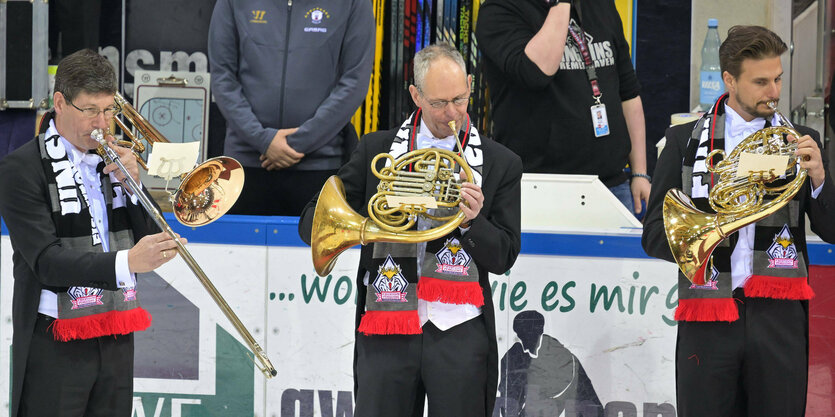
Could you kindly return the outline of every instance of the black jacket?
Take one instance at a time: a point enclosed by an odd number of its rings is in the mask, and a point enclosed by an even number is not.
[[[0,161],[0,214],[7,225],[13,250],[14,293],[13,298],[13,336],[12,393],[11,416],[17,416],[19,408],[29,349],[36,321],[41,291],[45,286],[59,287],[86,286],[100,288],[113,291],[117,289],[115,266],[116,252],[97,253],[81,252],[62,247],[56,234],[56,228],[52,218],[46,175],[42,167],[37,138],[26,143]],[[141,206],[128,203],[127,208],[135,241],[148,234],[159,232],[159,228]],[[48,116],[41,125],[41,130],[48,128]],[[125,368],[132,372],[132,365]]]
[[[502,146],[482,136],[482,148],[484,157],[482,190],[484,195],[484,205],[479,214],[472,222],[470,228],[460,241],[464,250],[471,255],[478,267],[480,284],[482,288],[485,302],[482,311],[490,341],[488,361],[486,396],[487,417],[492,415],[498,381],[498,358],[491,288],[488,272],[500,275],[510,269],[517,257],[521,247],[520,216],[520,197],[522,166],[520,158]],[[339,170],[338,175],[343,181],[348,204],[362,216],[367,217],[367,202],[377,191],[378,179],[371,174],[370,163],[373,157],[381,153],[388,153],[397,129],[368,134],[363,137],[348,163]],[[366,289],[363,279],[372,261],[373,243],[362,247],[357,277],[357,294],[366,294]],[[309,244],[313,214],[318,195],[305,208],[299,221],[299,232],[302,239]],[[357,305],[355,326],[358,327],[366,305],[360,301]],[[380,169],[386,161],[380,160]],[[356,367],[356,350],[353,361]],[[355,377],[355,396],[357,390]]]
[[[598,175],[604,184],[611,187],[627,180],[623,170],[628,162],[631,144],[621,102],[637,97],[640,89],[618,14],[612,0],[582,0],[582,21],[573,10],[572,15],[586,32],[600,85],[610,127],[610,135],[595,139],[590,107],[594,104],[591,87],[582,63],[582,58],[568,39],[560,69],[552,76],[545,75],[524,53],[525,46],[543,25],[548,9],[543,0],[487,0],[480,10],[476,33],[480,50],[483,55],[483,73],[489,86],[494,122],[494,138],[522,157],[525,172]]]

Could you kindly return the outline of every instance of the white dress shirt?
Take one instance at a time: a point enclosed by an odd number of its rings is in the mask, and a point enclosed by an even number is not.
[[[733,289],[742,287],[753,274],[753,255],[755,227],[755,222],[738,230],[738,240],[731,255],[731,265],[732,285]],[[725,126],[725,151],[727,155],[747,137],[755,132],[764,128],[765,124],[765,118],[756,118],[748,123],[726,103],[725,108],[726,113]],[[817,198],[821,191],[822,185],[812,191],[812,197]],[[775,113],[771,121],[772,126],[779,124],[779,120]]]
[[[108,253],[109,247],[108,233],[109,229],[106,208],[106,202],[101,190],[101,182],[96,167],[101,160],[98,156],[90,154],[84,154],[61,135],[60,139],[67,152],[68,159],[78,169],[86,192],[91,214],[100,237],[103,251]],[[116,255],[115,271],[118,288],[131,288],[136,286],[135,275],[129,271],[128,260],[128,250],[119,250]],[[42,288],[39,305],[38,312],[53,317],[57,318],[58,314],[57,301],[57,293]],[[45,134],[47,138],[58,134],[54,124],[54,120],[50,120],[50,125]],[[117,180],[112,172],[109,178],[114,184]],[[132,195],[131,202],[136,205],[136,197]]]
[[[439,329],[444,331],[481,315],[481,308],[471,304],[450,304],[441,302],[418,299],[418,310],[421,326],[430,321]],[[417,149],[434,148],[453,150],[456,145],[456,138],[452,135],[441,139],[435,138],[422,119],[418,133],[416,145]],[[427,243],[422,242],[417,245],[417,273],[420,277],[425,254]],[[418,230],[427,230],[430,225],[420,216],[418,222]],[[370,280],[368,272],[363,280],[366,286]],[[462,235],[467,232],[470,228],[460,228]]]

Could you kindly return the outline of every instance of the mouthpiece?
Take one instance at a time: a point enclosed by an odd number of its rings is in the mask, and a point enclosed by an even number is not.
[[[770,107],[772,110],[777,111],[777,102],[773,100],[771,101],[769,101],[766,103],[768,107]]]
[[[106,141],[104,137],[104,132],[100,129],[95,129],[90,134],[91,138],[95,140],[102,145],[106,145]]]
[[[452,131],[452,132],[454,136],[457,132],[456,126],[456,122],[453,120],[448,123],[448,124]]]

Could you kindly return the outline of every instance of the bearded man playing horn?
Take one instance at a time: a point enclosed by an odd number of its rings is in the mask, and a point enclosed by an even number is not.
[[[808,175],[793,198],[769,216],[731,233],[713,251],[712,261],[706,263],[705,285],[695,285],[679,272],[679,303],[675,315],[678,325],[676,357],[677,399],[679,416],[735,416],[780,417],[805,415],[808,356],[808,301],[814,294],[808,283],[805,218],[808,214],[812,230],[826,242],[835,242],[835,185],[826,167],[817,132],[802,126],[794,126],[800,137],[787,136],[789,141],[796,142],[799,165]],[[649,255],[670,261],[674,260],[665,234],[662,205],[668,190],[676,188],[687,194],[701,211],[715,214],[708,202],[720,176],[711,174],[706,156],[715,149],[724,150],[727,154],[751,135],[766,127],[788,124],[769,104],[779,99],[782,83],[781,55],[787,50],[786,44],[772,31],[759,26],[733,26],[720,48],[720,62],[727,91],[699,121],[671,128],[666,132],[667,144],[658,161],[642,239],[643,247]],[[795,172],[775,182],[789,182],[799,174]]]
[[[492,417],[498,378],[498,359],[493,308],[488,273],[502,274],[513,265],[520,250],[520,184],[523,164],[518,156],[490,139],[480,136],[467,115],[470,81],[463,59],[457,50],[445,44],[428,46],[416,54],[414,61],[415,82],[409,89],[417,110],[399,128],[372,133],[363,137],[348,163],[339,170],[348,204],[363,216],[368,216],[368,202],[377,191],[379,180],[372,174],[371,161],[379,154],[390,154],[394,159],[417,149],[440,148],[460,154],[470,168],[473,178],[467,178],[460,190],[463,202],[458,207],[465,215],[464,222],[447,235],[427,242],[405,243],[373,243],[362,246],[357,284],[361,296],[357,306],[354,374],[357,417],[406,417],[423,414],[424,402],[428,396],[428,416]],[[310,243],[316,198],[303,211],[299,230],[303,240]],[[417,231],[432,228],[435,221],[421,217],[416,224]],[[376,167],[379,172],[390,158],[378,158]],[[451,130],[450,122],[461,129]]]

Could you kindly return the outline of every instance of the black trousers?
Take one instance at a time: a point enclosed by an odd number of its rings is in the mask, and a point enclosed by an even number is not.
[[[487,374],[488,338],[483,316],[479,316],[445,331],[440,331],[430,321],[425,324],[421,335],[357,335],[357,361],[355,370],[357,382],[355,417],[423,417],[424,399],[428,398],[428,416],[433,417],[485,417],[485,390]]]
[[[30,349],[23,384],[19,417],[130,417],[132,412],[133,382],[133,356],[134,352],[133,335],[107,336],[93,339],[64,342],[55,341],[49,327],[53,319],[39,313]]]
[[[241,195],[228,213],[232,214],[265,215],[299,216],[305,206],[321,189],[325,182],[331,175],[335,175],[338,170],[304,171],[293,171],[289,170],[269,171],[262,168],[244,167],[245,180]]]
[[[683,417],[743,417],[798,417],[805,415],[808,362],[808,316],[807,303],[794,300],[779,300],[744,297],[740,289],[734,292],[740,318],[734,322],[679,322],[676,358],[678,416]]]

